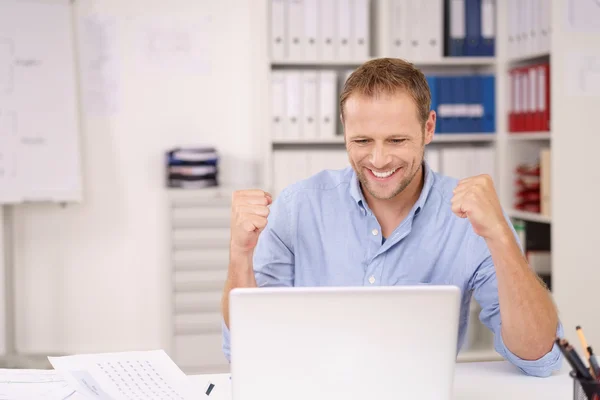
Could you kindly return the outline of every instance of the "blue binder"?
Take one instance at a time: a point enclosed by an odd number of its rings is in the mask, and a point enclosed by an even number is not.
[[[480,98],[479,94],[477,90],[479,77],[475,76],[469,76],[465,78],[466,82],[467,99],[467,103],[470,109],[473,105],[481,103],[477,100]],[[479,119],[469,115],[465,132],[468,133],[480,132],[479,123]]]
[[[455,106],[460,106],[467,105],[468,101],[468,93],[466,85],[468,76],[456,76],[452,78],[453,99],[452,99]],[[469,120],[466,114],[464,114],[465,108],[461,107],[463,111],[460,114],[453,118],[452,129],[452,133],[464,133],[468,131],[468,124]]]
[[[466,0],[466,40],[465,51],[467,56],[478,56],[482,55],[481,36],[481,0]]]
[[[484,111],[484,115],[482,127],[482,132],[487,133],[495,133],[495,118],[496,120],[495,111],[495,77],[492,75],[486,75],[482,77],[482,88]]]
[[[450,105],[454,104],[452,89],[452,77],[438,77],[438,85],[439,89],[438,96],[438,100],[440,105]],[[451,133],[454,129],[453,127],[455,123],[454,118],[446,115],[440,118],[440,133]]]
[[[479,50],[480,55],[485,56],[495,56],[495,31],[493,31],[493,36],[487,37],[481,37],[480,48],[480,52]],[[493,18],[496,18],[496,0],[478,0],[481,4],[481,11],[483,11],[484,7],[491,7],[493,10]],[[517,18],[514,15],[513,18]],[[482,31],[483,33],[483,26]]]
[[[430,91],[431,99],[431,103],[430,110],[436,111],[437,114],[438,104],[438,98],[437,81],[437,77],[435,76],[426,76],[426,78]]]

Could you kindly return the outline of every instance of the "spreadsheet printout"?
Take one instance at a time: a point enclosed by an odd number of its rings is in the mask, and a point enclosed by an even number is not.
[[[194,394],[193,386],[186,376],[169,357],[163,350],[150,351],[92,354],[58,357],[49,357],[51,364],[70,384],[78,392],[86,398],[102,400],[183,400],[199,398],[199,393]]]

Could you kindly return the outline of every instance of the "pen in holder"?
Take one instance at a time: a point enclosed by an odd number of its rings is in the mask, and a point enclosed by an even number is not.
[[[573,380],[573,400],[600,400],[600,382],[593,380],[584,379],[577,376],[577,375],[574,371],[570,371],[570,375]]]

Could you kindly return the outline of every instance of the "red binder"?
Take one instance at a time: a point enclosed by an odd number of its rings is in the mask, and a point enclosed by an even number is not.
[[[517,132],[516,115],[516,108],[517,90],[517,86],[516,73],[515,69],[511,69],[509,72],[510,97],[509,100],[509,132]]]
[[[542,100],[543,108],[540,113],[540,130],[545,131],[550,131],[550,118],[551,114],[550,109],[550,98],[551,94],[550,77],[550,67],[549,62],[540,66],[538,70],[540,77],[540,81],[545,83],[544,90],[540,90],[540,95],[542,96]]]

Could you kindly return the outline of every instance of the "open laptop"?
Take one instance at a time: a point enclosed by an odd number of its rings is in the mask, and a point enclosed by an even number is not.
[[[368,287],[265,288],[237,289],[230,292],[231,371],[233,400],[342,400],[366,399],[385,400],[390,399],[448,400],[452,395],[457,343],[460,302],[460,290],[453,286],[430,286]]]

